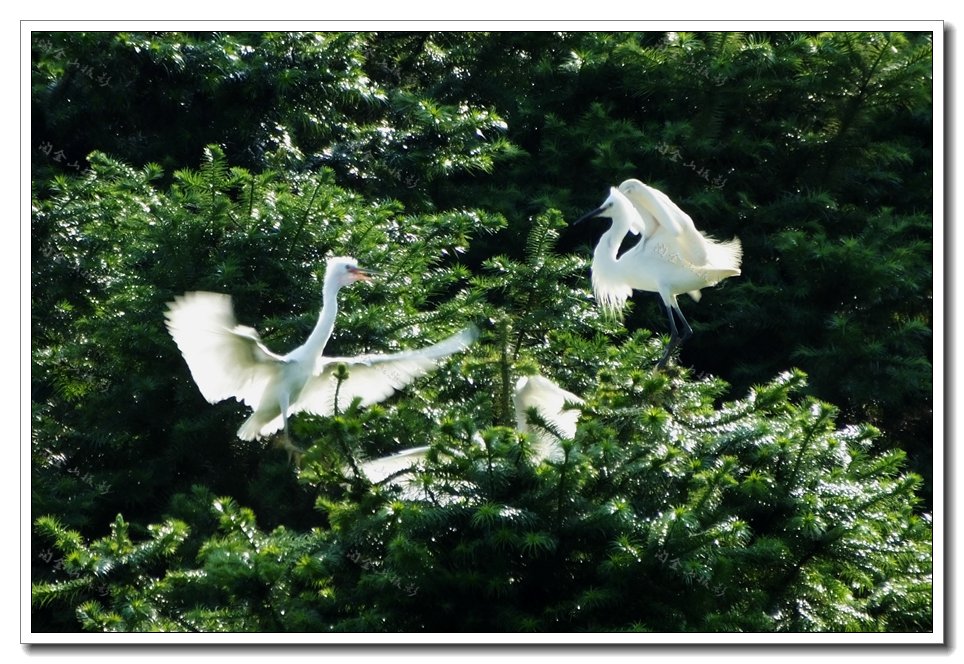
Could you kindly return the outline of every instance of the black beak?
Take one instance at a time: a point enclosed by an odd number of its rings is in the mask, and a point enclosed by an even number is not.
[[[606,206],[602,206],[584,215],[572,223],[573,226],[582,222],[589,219],[597,217],[604,216],[603,214],[606,210]]]

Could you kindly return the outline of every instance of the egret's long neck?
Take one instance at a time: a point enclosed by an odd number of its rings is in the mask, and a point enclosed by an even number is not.
[[[594,259],[604,261],[611,264],[617,261],[618,253],[624,239],[630,228],[629,222],[625,219],[618,216],[613,216],[611,227],[604,233],[596,247],[594,253]]]
[[[617,257],[619,245],[619,240],[614,236],[612,228],[604,233],[594,250],[593,267],[597,270],[600,266],[611,265],[615,263]]]
[[[593,290],[597,301],[608,314],[617,316],[632,293],[632,289],[626,285],[625,280],[622,274],[624,266],[618,262],[618,252],[624,238],[629,229],[629,223],[614,218],[611,228],[605,232],[595,247],[591,273]]]
[[[323,291],[323,305],[317,323],[305,343],[297,351],[300,360],[316,357],[322,353],[330,338],[333,331],[338,309],[337,296],[340,286],[337,282],[326,281]]]

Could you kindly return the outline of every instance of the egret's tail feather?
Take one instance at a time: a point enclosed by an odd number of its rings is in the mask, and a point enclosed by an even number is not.
[[[260,413],[255,411],[242,425],[238,431],[238,436],[241,440],[250,441],[256,440],[274,433],[283,427],[283,422],[280,415],[272,416],[272,414]]]
[[[741,273],[740,267],[742,260],[742,245],[740,239],[736,237],[728,241],[707,241],[708,254],[707,259],[708,267],[715,272],[725,273],[725,276],[735,276]]]

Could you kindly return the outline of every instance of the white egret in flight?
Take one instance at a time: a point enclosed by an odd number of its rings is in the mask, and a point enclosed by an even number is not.
[[[594,217],[610,217],[613,224],[601,237],[595,249],[592,266],[592,283],[596,299],[608,313],[619,313],[634,289],[658,293],[668,316],[671,339],[656,368],[662,368],[678,345],[693,334],[679,307],[677,296],[685,292],[699,302],[701,289],[713,285],[726,278],[739,275],[743,249],[738,237],[723,243],[702,235],[695,227],[691,218],[661,192],[633,178],[622,183],[618,189],[612,188],[602,206],[585,215],[575,223]],[[643,235],[638,243],[619,256],[619,250],[627,233]],[[678,331],[676,317],[682,326],[682,334]]]
[[[353,357],[330,357],[321,355],[333,331],[337,310],[337,294],[342,287],[371,277],[352,258],[336,257],[328,261],[323,288],[323,304],[318,321],[304,344],[284,355],[273,353],[263,343],[255,329],[237,324],[229,295],[204,292],[191,292],[174,299],[165,315],[169,332],[184,356],[196,384],[207,401],[214,403],[231,398],[241,401],[254,410],[238,430],[238,437],[244,440],[255,440],[282,430],[284,448],[297,455],[301,450],[290,444],[288,418],[301,411],[329,417],[340,406],[348,406],[357,396],[363,406],[382,401],[420,376],[432,370],[444,358],[469,346],[477,338],[478,330],[472,326],[434,345],[422,349],[383,355],[372,354]],[[345,365],[349,376],[340,382],[335,376],[338,365]]]

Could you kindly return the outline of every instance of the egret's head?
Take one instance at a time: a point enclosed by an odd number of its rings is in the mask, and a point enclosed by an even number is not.
[[[637,216],[634,207],[624,194],[614,187],[610,187],[608,196],[600,207],[584,215],[572,224],[577,224],[588,219],[599,217],[606,217],[618,222],[627,221],[634,233],[638,232],[636,226],[638,225],[633,223]]]
[[[601,206],[585,214],[574,222],[572,225],[578,224],[589,219],[600,217],[611,217],[614,204],[614,194],[618,196],[618,191],[610,186],[609,195]]]
[[[349,285],[357,281],[367,281],[371,279],[370,273],[359,266],[354,258],[348,257],[336,257],[329,260],[326,271],[325,282],[337,284],[340,287]]]

